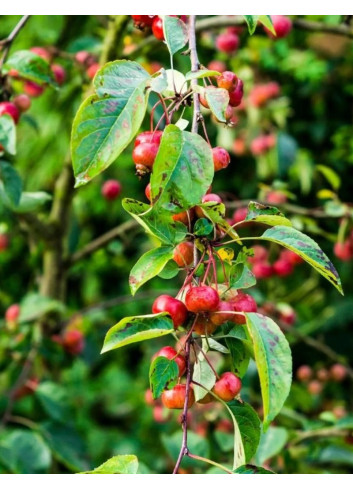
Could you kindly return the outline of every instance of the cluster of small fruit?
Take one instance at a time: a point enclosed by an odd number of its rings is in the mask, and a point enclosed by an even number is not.
[[[157,15],[131,15],[134,22],[135,27],[142,30],[150,28],[152,32],[156,39],[163,41],[165,39],[164,35],[163,26],[163,21],[161,17]],[[185,22],[188,16],[182,15],[180,16],[172,15],[169,17],[179,17]]]
[[[243,312],[256,312],[257,306],[253,297],[240,291],[226,291],[223,298],[217,289],[208,285],[192,285],[186,281],[180,292],[184,301],[167,295],[161,295],[153,302],[152,311],[155,315],[163,312],[169,314],[176,330],[180,327],[190,328],[187,336],[178,342],[178,351],[171,347],[164,347],[154,356],[163,356],[177,363],[179,370],[179,383],[172,388],[164,391],[161,398],[164,406],[171,409],[180,409],[184,407],[186,391],[186,384],[180,383],[180,378],[185,374],[186,364],[183,352],[186,339],[193,333],[201,336],[206,335],[212,335],[218,327],[227,322],[231,322],[235,324],[244,324],[246,320]],[[241,387],[241,380],[231,372],[226,372],[218,379],[212,391],[216,396],[227,402],[233,399],[239,394]],[[191,388],[188,400],[190,408],[195,401],[194,394]],[[213,396],[209,394],[198,402],[203,403],[212,402]],[[194,345],[198,346],[197,340]]]
[[[302,365],[298,368],[296,372],[296,376],[297,380],[303,383],[307,384],[308,392],[314,395],[317,395],[321,393],[324,387],[327,382],[334,382],[338,383],[342,382],[346,379],[347,375],[347,369],[343,364],[335,363],[328,369],[322,367],[316,370],[307,365]]]
[[[282,277],[290,276],[294,271],[295,266],[302,263],[303,261],[301,257],[295,253],[287,249],[281,250],[277,259],[271,264],[269,261],[269,253],[267,249],[260,245],[255,245],[253,248],[255,256],[247,258],[252,265],[252,271],[257,279],[265,279],[275,275]]]
[[[228,91],[229,97],[229,103],[225,111],[225,118],[228,124],[234,124],[238,121],[234,112],[234,108],[239,106],[242,101],[244,93],[244,86],[242,80],[234,73],[230,71],[223,71],[220,75],[216,77],[217,87],[222,88]],[[210,108],[209,103],[207,99],[207,92],[211,91],[216,88],[214,85],[208,85],[203,90],[200,95],[200,102],[202,106],[206,108]]]
[[[343,242],[339,241],[335,243],[334,248],[334,253],[336,257],[343,261],[349,261],[353,259],[353,229],[348,236]]]
[[[93,79],[100,66],[95,55],[85,50],[80,50],[82,51],[78,51],[75,55],[75,60],[78,64],[84,68],[86,74],[89,79]]]

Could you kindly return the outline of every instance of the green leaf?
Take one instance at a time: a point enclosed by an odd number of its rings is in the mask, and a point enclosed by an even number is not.
[[[155,74],[154,75],[151,79],[150,87],[152,91],[153,91],[160,94],[164,92],[168,87],[168,82],[166,72],[164,68],[163,67],[160,71]]]
[[[255,32],[257,24],[258,18],[261,16],[255,15],[243,15],[244,18],[247,24],[249,33],[251,35]]]
[[[239,237],[235,230],[231,227],[225,219],[225,206],[223,203],[219,203],[207,202],[208,203],[198,204],[198,207],[201,208],[205,216],[212,222],[217,225],[219,229],[227,233],[231,237],[236,240],[239,240]]]
[[[85,474],[136,474],[138,469],[138,458],[134,455],[118,455],[109,459],[98,467],[91,471],[83,472],[81,473]]]
[[[123,319],[118,323],[109,329],[106,335],[101,353],[103,353],[133,343],[159,337],[172,333],[174,330],[173,323],[170,317],[165,313],[164,313],[141,316],[129,317]]]
[[[163,22],[163,28],[165,40],[169,51],[172,56],[185,46],[188,40],[188,33],[187,28],[185,24],[181,19],[167,15],[162,16]]]
[[[338,174],[331,168],[327,166],[323,165],[317,165],[316,164],[315,169],[322,173],[323,175],[330,184],[335,191],[339,189],[341,184],[341,180]]]
[[[174,260],[172,260],[167,263],[163,269],[158,275],[160,277],[164,279],[170,279],[175,277],[179,273],[180,269],[179,267]]]
[[[165,97],[174,97],[176,93],[181,95],[185,94],[188,88],[184,74],[174,69],[164,70],[167,78],[167,88],[161,93]]]
[[[3,188],[6,195],[11,204],[15,206],[19,204],[22,190],[22,181],[19,175],[13,166],[9,163],[4,161],[0,161],[0,178],[3,184]]]
[[[194,390],[195,398],[196,402],[204,398],[208,390],[210,391],[213,387],[216,381],[216,377],[212,369],[201,353],[199,353],[197,363],[194,364],[193,376],[193,380],[198,383],[203,385],[207,390],[202,388],[195,384],[193,388]]]
[[[264,432],[267,429],[270,423],[280,411],[289,393],[292,379],[292,364],[291,351],[288,342],[280,329],[273,320],[258,313],[245,313],[247,321],[246,326],[254,348],[255,361],[257,366],[260,381],[264,412]]]
[[[270,226],[274,226],[278,225],[292,227],[292,224],[289,219],[286,218],[283,213],[279,211],[276,207],[268,206],[254,202],[250,202],[248,206],[248,211],[246,216],[245,221],[259,222]]]
[[[274,242],[283,246],[298,254],[300,256],[318,271],[322,275],[337,288],[339,292],[343,295],[342,285],[336,269],[329,259],[314,240],[294,228],[290,228],[283,226],[276,226],[266,230],[264,234],[259,238],[269,241]]]
[[[72,130],[71,149],[75,178],[77,187],[85,184],[112,164],[133,139],[140,127],[146,111],[148,96],[147,83],[150,79],[150,75],[136,62],[123,60],[108,63],[98,71],[93,82],[96,94],[89,97],[82,103],[75,117]]]
[[[298,150],[298,144],[296,140],[291,136],[283,132],[279,132],[277,136],[277,148],[278,158],[279,174],[280,178],[286,177],[290,168],[295,162],[297,158]]]
[[[172,220],[170,213],[163,213],[163,210],[159,212],[153,207],[147,204],[131,199],[125,198],[122,202],[123,207],[148,233],[156,237],[163,243],[167,245],[176,244],[184,240],[187,232],[187,228],[183,223]]]
[[[218,121],[226,123],[225,112],[229,104],[229,93],[226,89],[222,88],[217,88],[209,86],[204,89],[204,95],[211,111],[213,115],[217,118]]]
[[[130,290],[133,296],[136,292],[141,286],[161,272],[166,264],[173,256],[173,247],[167,246],[161,246],[161,247],[152,249],[141,256],[130,272],[129,281]]]
[[[55,85],[53,74],[47,61],[33,52],[25,50],[21,50],[13,53],[4,65],[3,69],[5,73],[11,70],[16,70],[19,77],[32,81],[39,84],[51,84]]]
[[[7,195],[4,186],[0,180],[0,198],[3,202],[6,207],[17,213],[24,213],[36,211],[40,208],[46,203],[52,199],[50,195],[45,192],[22,192],[18,205],[12,204]]]
[[[34,474],[46,472],[49,468],[51,463],[51,454],[49,448],[40,435],[31,431],[18,429],[11,432],[0,440],[0,463],[9,469],[11,472],[19,474]]]
[[[221,353],[228,354],[230,353],[229,349],[214,339],[210,337],[208,339],[208,344],[211,350],[213,350],[217,351]]]
[[[241,436],[245,454],[245,461],[248,462],[255,454],[260,440],[261,432],[261,425],[260,420],[256,412],[249,404],[233,400],[227,404],[234,416],[237,422]]]
[[[212,232],[214,228],[211,222],[204,218],[203,218],[196,220],[193,231],[196,236],[206,236]]]
[[[177,364],[174,360],[170,360],[164,357],[156,357],[152,362],[150,368],[149,375],[150,385],[154,400],[157,399],[162,393],[171,381],[175,380],[179,375],[179,369]]]
[[[266,433],[261,434],[260,442],[255,456],[255,463],[259,465],[263,465],[267,460],[276,455],[280,453],[284,447],[288,439],[288,433],[286,429],[282,427],[274,427],[270,426]]]
[[[65,422],[70,418],[70,414],[69,401],[66,391],[63,386],[53,382],[49,381],[45,381],[40,383],[35,392],[35,395],[39,401],[47,415],[51,418],[57,421]]]
[[[258,474],[274,474],[274,472],[268,470],[261,467],[259,467],[252,465],[245,465],[240,467],[239,467],[233,472],[236,474],[253,474],[251,475]]]
[[[65,312],[65,308],[64,304],[59,301],[50,298],[36,293],[30,293],[23,298],[20,304],[20,316],[19,318],[20,322],[27,322],[32,321],[48,313],[53,312],[57,312],[61,313]]]
[[[276,36],[276,32],[273,26],[272,20],[270,15],[260,15],[258,21],[270,30],[270,32]]]
[[[241,378],[244,376],[247,371],[250,359],[250,354],[249,350],[244,342],[240,339],[230,337],[226,337],[225,341],[230,353],[232,361],[231,364],[232,371]]]
[[[66,467],[72,472],[78,472],[87,469],[86,454],[84,444],[80,436],[71,425],[69,430],[67,424],[61,424],[50,421],[40,424],[40,431],[43,437],[50,448],[52,454],[55,459]]]
[[[199,203],[212,182],[214,171],[212,152],[206,141],[199,134],[182,131],[174,125],[170,124],[164,130],[159,150],[153,168],[151,179],[151,190],[152,200],[155,209],[165,209],[169,211],[178,213]]]
[[[188,435],[188,446],[190,453],[197,454],[197,455],[205,458],[209,458],[210,454],[210,448],[209,441],[205,438],[189,430]],[[177,460],[180,450],[183,435],[180,429],[172,435],[168,434],[164,434],[161,436],[162,442],[172,460]],[[204,462],[197,461],[192,459],[188,457],[183,457],[182,467],[186,468],[193,467],[202,467],[204,470]]]
[[[222,74],[219,72],[214,70],[202,69],[195,72],[191,71],[187,73],[186,72],[185,79],[188,81],[195,79],[199,79],[217,76],[219,76]]]
[[[9,154],[14,155],[16,154],[16,127],[14,122],[11,116],[7,114],[0,115],[0,154],[4,148]]]
[[[241,289],[252,287],[256,284],[256,278],[249,268],[245,263],[235,263],[231,268],[229,272],[229,284],[230,288]]]

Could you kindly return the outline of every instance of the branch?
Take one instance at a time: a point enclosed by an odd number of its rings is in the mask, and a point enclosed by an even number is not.
[[[0,41],[0,47],[4,47],[4,50],[3,55],[0,61],[0,73],[5,62],[12,44],[15,39],[24,26],[28,20],[30,16],[28,15],[24,15],[20,20],[8,37],[3,40]]]
[[[200,65],[197,53],[196,44],[196,37],[195,28],[196,16],[192,14],[189,19],[189,45],[191,65],[191,71],[196,73],[199,69]],[[192,128],[191,132],[198,132],[198,126],[202,116],[200,106],[199,94],[195,90],[193,97],[194,106],[193,115]],[[197,80],[195,79],[191,81],[191,87],[193,88],[197,86]]]
[[[80,250],[73,254],[67,261],[67,265],[70,266],[78,261],[83,259],[90,255],[99,249],[102,248],[112,241],[118,237],[124,237],[127,232],[133,229],[138,229],[138,223],[134,220],[130,220],[112,229],[89,243]]]
[[[317,218],[324,218],[341,219],[343,216],[333,216],[328,214],[325,210],[318,208],[309,209],[292,204],[288,203],[281,204],[275,204],[276,208],[277,207],[291,213],[300,215],[311,216]],[[226,208],[231,209],[239,209],[237,208],[247,207],[251,200],[236,200],[232,201],[224,202]],[[256,201],[259,203],[264,205],[275,205],[268,202],[264,201]],[[347,217],[352,214],[347,210]]]

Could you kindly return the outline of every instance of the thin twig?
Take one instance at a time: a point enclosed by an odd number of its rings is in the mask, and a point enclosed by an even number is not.
[[[196,44],[196,37],[195,28],[196,16],[192,14],[189,19],[189,43],[191,66],[191,71],[195,72],[199,70],[200,65],[197,53]],[[197,79],[193,79],[191,82],[191,86],[194,90],[193,99],[194,105],[192,127],[192,132],[198,132],[198,126],[200,121],[201,115],[199,95],[195,90],[197,85]]]
[[[3,55],[2,56],[0,62],[0,73],[9,53],[12,44],[15,39],[28,20],[30,16],[31,15],[24,15],[20,20],[8,37],[0,42],[0,47],[4,47]]]

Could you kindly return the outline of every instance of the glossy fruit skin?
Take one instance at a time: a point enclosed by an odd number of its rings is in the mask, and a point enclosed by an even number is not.
[[[87,51],[83,50],[82,51],[78,51],[75,55],[75,60],[79,63],[83,65],[87,64],[91,56],[91,54]]]
[[[192,264],[193,263],[194,255],[194,247],[193,243],[187,241],[185,242],[179,243],[174,250],[173,255],[173,259],[177,264],[180,267],[186,267]]]
[[[158,152],[159,146],[155,143],[142,143],[135,147],[132,153],[132,158],[136,166],[137,165],[142,165],[147,168],[152,168],[153,165]]]
[[[108,180],[103,184],[101,192],[103,197],[108,201],[112,201],[116,199],[120,194],[122,189],[122,187],[119,181],[111,179],[112,180]]]
[[[296,372],[296,377],[299,381],[303,382],[307,382],[308,381],[312,378],[313,372],[311,368],[307,365],[303,365],[299,367]]]
[[[168,295],[165,294],[158,297],[154,302],[152,308],[152,312],[155,314],[163,312],[167,312],[171,316],[173,323],[175,329],[184,324],[187,318],[188,314],[187,310],[183,302]]]
[[[186,395],[186,384],[178,384],[170,390],[165,390],[162,394],[161,400],[164,406],[169,409],[183,409],[185,401]],[[192,387],[190,387],[189,391],[188,404],[188,408],[191,408],[195,401],[195,396]]]
[[[194,313],[211,312],[216,311],[218,307],[220,301],[218,293],[216,290],[209,286],[199,286],[197,287],[193,287],[188,290],[185,296],[185,303],[186,307],[189,311]]]
[[[270,37],[274,39],[278,39],[286,37],[290,32],[292,28],[292,23],[290,19],[288,17],[280,15],[271,15],[271,18],[275,32],[276,32],[276,36],[274,36],[266,27],[265,30],[266,32],[269,36]]]
[[[179,355],[178,354],[176,350],[172,347],[170,346],[166,346],[161,349],[153,358],[158,357],[164,357],[170,360],[174,360],[177,364],[179,369],[179,374],[180,378],[185,372],[186,368],[186,362],[183,356]]]
[[[162,19],[158,16],[157,16],[153,19],[152,26],[152,30],[153,34],[157,39],[162,41],[164,40],[163,23]]]
[[[216,312],[210,314],[210,319],[212,323],[218,326],[219,326],[228,321],[234,322],[235,320],[236,315],[234,314],[230,314],[234,311],[234,307],[233,304],[229,301],[220,301]],[[225,312],[222,313],[222,311],[230,311],[230,313]]]
[[[145,195],[147,199],[151,202],[152,198],[151,197],[151,183],[150,183],[146,186],[145,191]]]
[[[5,320],[8,321],[17,321],[18,318],[20,314],[20,306],[17,304],[11,304],[13,305],[9,306],[5,313]]]
[[[193,332],[201,336],[201,335],[205,335],[209,336],[213,334],[214,332],[218,327],[218,325],[217,325],[212,322],[208,316],[201,314],[200,313],[194,322]]]
[[[25,93],[31,97],[35,97],[34,98],[41,96],[44,91],[46,89],[42,86],[34,82],[30,81],[26,81],[23,88]]]
[[[82,332],[76,329],[71,329],[73,330],[68,330],[64,332],[62,339],[62,344],[65,350],[69,353],[73,355],[78,355],[83,351],[85,344],[84,336]]]
[[[243,84],[242,80],[238,79],[237,83],[234,89],[232,89],[229,93],[229,103],[232,107],[236,107],[239,106],[242,101],[243,95]]]
[[[58,64],[52,64],[51,67],[55,79],[58,84],[58,85],[62,85],[64,82],[66,78],[66,71],[63,66],[62,66]]]
[[[134,143],[134,147],[135,147],[143,143],[154,143],[158,145],[159,145],[163,134],[163,131],[158,130],[153,132],[149,131],[146,131],[139,134],[136,138]]]
[[[13,102],[20,112],[23,112],[28,111],[31,105],[31,100],[28,95],[24,94],[20,94],[13,98]]]
[[[238,293],[238,295],[231,301],[235,311],[238,312],[257,312],[257,305],[255,301],[251,295],[242,293]],[[238,324],[246,324],[246,319],[244,315],[234,315],[234,322]]]
[[[239,37],[234,33],[230,32],[226,32],[221,34],[216,38],[216,46],[218,50],[227,53],[232,53],[236,51],[238,49],[239,45]]]
[[[11,102],[0,102],[0,116],[6,114],[10,116],[11,116],[16,125],[17,124],[19,120],[20,114],[19,110],[15,104]]]
[[[212,149],[214,166],[214,170],[217,171],[227,168],[231,160],[230,156],[228,152],[228,151],[221,147],[216,147]]]
[[[212,390],[216,395],[226,402],[233,400],[239,393],[241,389],[242,383],[240,379],[236,375],[231,372],[225,372],[215,384]]]
[[[235,88],[238,79],[234,72],[228,71],[224,71],[217,79],[217,85],[219,88],[223,88],[229,91]]]
[[[284,277],[292,274],[294,270],[293,266],[290,262],[283,259],[278,259],[273,265],[273,269],[275,273],[279,276]]]

